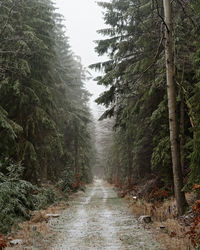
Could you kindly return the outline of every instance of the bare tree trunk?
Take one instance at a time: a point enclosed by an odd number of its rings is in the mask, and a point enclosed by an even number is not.
[[[46,156],[45,154],[44,165],[44,180],[47,181],[48,172],[47,167],[47,161]]]
[[[128,179],[128,187],[130,188],[132,184],[132,154],[130,148],[129,147],[127,148],[128,152],[128,169],[127,173]],[[131,143],[129,139],[129,144],[127,145],[131,145]]]
[[[178,139],[178,129],[176,109],[176,92],[174,78],[173,52],[172,33],[171,7],[170,0],[163,0],[165,19],[166,30],[165,35],[166,42],[165,46],[166,62],[167,87],[168,102],[169,116],[170,140],[171,145],[172,163],[173,167],[174,189],[177,207],[179,216],[180,214],[181,216],[184,212],[186,204],[185,194],[181,191],[183,187],[183,181],[180,162],[180,153]]]
[[[181,92],[181,96],[180,113],[180,133],[181,137],[180,138],[180,146],[181,160],[181,164],[182,174],[184,174],[185,161],[184,160],[184,152],[185,136],[185,125],[184,120],[185,116],[184,107],[185,107],[184,102],[183,95]]]
[[[78,142],[78,138],[75,138],[74,148],[75,156],[74,154],[75,158],[75,170],[74,171],[75,175],[78,175],[80,170],[79,169],[79,151]]]

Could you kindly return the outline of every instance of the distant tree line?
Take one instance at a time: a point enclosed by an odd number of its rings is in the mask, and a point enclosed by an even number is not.
[[[154,0],[113,0],[109,2],[98,2],[104,10],[104,20],[108,27],[97,31],[106,38],[97,41],[96,52],[100,55],[107,55],[110,60],[91,65],[91,68],[104,71],[103,75],[96,78],[98,84],[106,86],[107,90],[96,100],[97,103],[105,105],[107,109],[101,118],[114,117],[115,121],[112,142],[105,167],[108,180],[121,185],[131,185],[135,182],[152,173],[160,178],[165,186],[171,187],[175,192],[179,214],[183,214],[186,202],[183,189],[191,188],[194,183],[200,184],[200,87],[199,81],[200,77],[200,37],[199,33],[200,13],[200,1],[196,0],[171,1],[167,0],[160,1]]]

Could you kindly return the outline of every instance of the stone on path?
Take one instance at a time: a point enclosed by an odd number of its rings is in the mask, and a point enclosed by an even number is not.
[[[24,242],[20,239],[16,239],[9,242],[11,243],[9,244],[14,245],[20,245]]]
[[[139,222],[148,223],[152,222],[151,217],[152,216],[144,215],[139,217]]]

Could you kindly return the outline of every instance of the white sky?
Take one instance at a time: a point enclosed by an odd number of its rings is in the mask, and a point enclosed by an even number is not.
[[[65,18],[65,23],[67,31],[66,33],[69,38],[69,41],[73,51],[76,55],[80,56],[82,60],[82,64],[86,67],[91,64],[102,61],[106,60],[106,57],[100,59],[97,54],[94,50],[95,46],[94,40],[98,40],[100,37],[96,31],[105,27],[102,13],[102,9],[98,6],[95,0],[54,0],[58,8],[57,12],[61,13]],[[104,89],[102,86],[98,86],[94,81],[89,81],[86,85],[86,87],[93,96],[91,99],[91,107],[95,116],[96,106],[94,101]],[[90,70],[90,71],[94,77],[99,74]]]

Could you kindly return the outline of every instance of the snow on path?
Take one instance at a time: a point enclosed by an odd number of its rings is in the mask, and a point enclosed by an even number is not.
[[[54,243],[49,249],[54,250],[98,250],[104,249],[109,250],[154,250],[159,249],[158,243],[157,243],[152,239],[151,235],[140,226],[135,218],[130,212],[127,207],[127,205],[122,199],[118,198],[116,193],[110,185],[101,180],[96,180],[93,185],[87,188],[86,193],[71,200],[69,208],[63,211],[61,218],[57,222],[53,221],[51,222],[51,226],[54,231],[58,231],[59,236]]]

